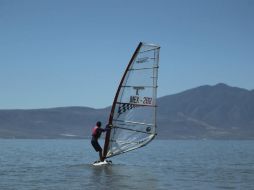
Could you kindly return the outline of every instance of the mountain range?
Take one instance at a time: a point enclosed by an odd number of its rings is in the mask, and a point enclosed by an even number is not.
[[[202,86],[187,90],[179,93],[158,98],[157,101],[158,105],[157,118],[157,138],[162,139],[254,139],[254,90],[248,90],[236,87],[232,87],[222,83],[213,86],[207,85]],[[87,107],[59,107],[61,108],[37,109],[32,109],[0,110],[0,138],[41,138],[45,139],[64,138],[90,138],[91,134],[91,130],[97,120],[101,120],[105,125],[111,108],[96,109]]]

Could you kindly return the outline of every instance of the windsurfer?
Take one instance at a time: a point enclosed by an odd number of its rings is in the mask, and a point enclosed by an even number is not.
[[[96,152],[99,152],[99,155],[100,161],[104,161],[104,159],[102,155],[102,149],[98,141],[98,140],[100,137],[102,132],[105,132],[107,130],[107,126],[105,129],[101,128],[101,123],[102,122],[98,121],[92,131],[92,138],[91,143],[94,148]]]

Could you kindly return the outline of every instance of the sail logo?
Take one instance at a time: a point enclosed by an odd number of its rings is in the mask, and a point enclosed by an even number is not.
[[[138,58],[136,62],[139,63],[143,63],[148,61],[149,59],[149,57],[140,57],[142,58]]]
[[[144,90],[146,88],[142,87],[133,87],[134,90],[136,90],[136,95],[139,96],[139,90]]]
[[[118,116],[127,111],[128,110],[130,110],[138,106],[136,105],[135,105],[127,103],[123,103],[119,106],[118,111]]]

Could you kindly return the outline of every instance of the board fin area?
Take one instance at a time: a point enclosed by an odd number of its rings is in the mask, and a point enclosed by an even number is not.
[[[102,161],[96,161],[92,164],[95,166],[109,165],[112,165],[112,161],[110,160],[106,160]]]

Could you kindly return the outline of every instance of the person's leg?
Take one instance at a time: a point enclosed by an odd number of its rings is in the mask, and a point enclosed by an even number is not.
[[[101,162],[104,161],[103,158],[102,154],[102,150],[99,151],[100,160]]]
[[[102,154],[102,149],[97,140],[93,140],[95,141],[92,141],[92,144],[94,148],[96,151],[97,152],[99,152],[99,161],[104,161]]]

